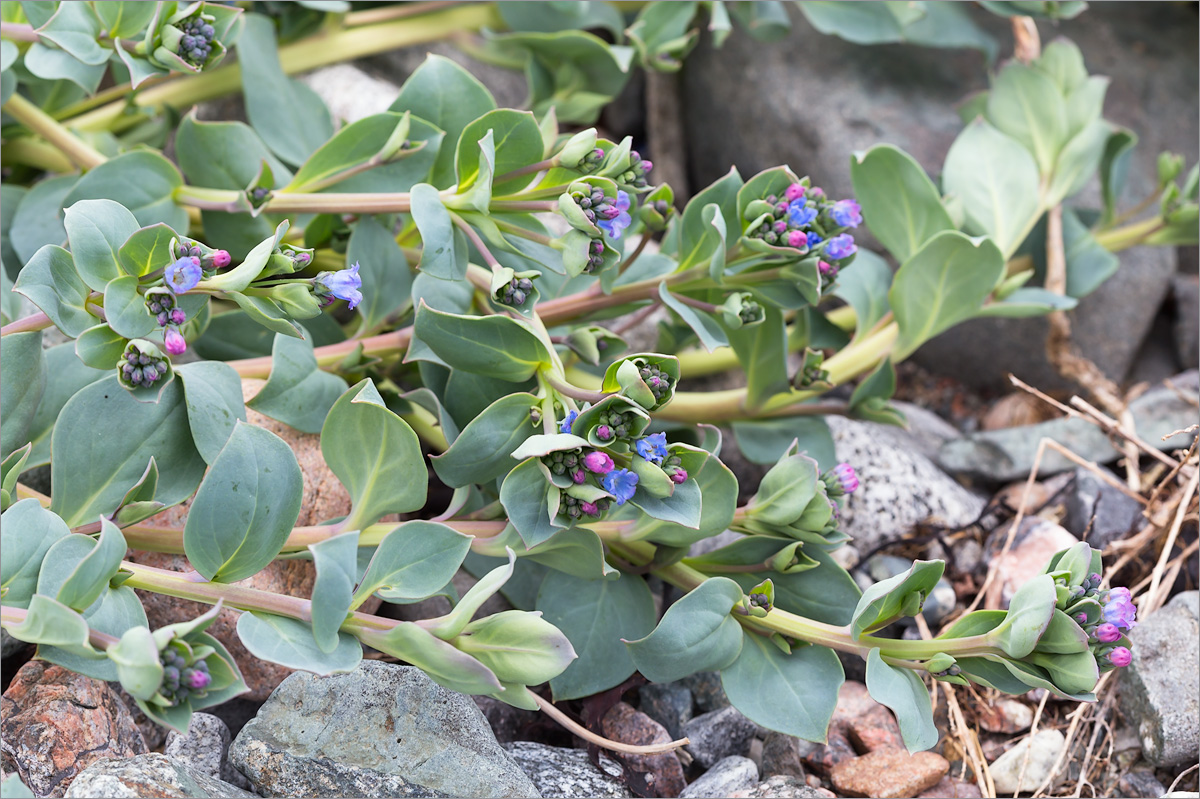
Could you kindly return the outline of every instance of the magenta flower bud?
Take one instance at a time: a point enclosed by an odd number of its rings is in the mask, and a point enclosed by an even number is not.
[[[1111,623],[1106,622],[1101,624],[1096,628],[1095,636],[1101,643],[1111,643],[1119,640],[1122,634],[1119,628],[1115,625]]]
[[[164,339],[166,351],[172,355],[178,355],[183,353],[187,349],[187,345],[186,341],[179,331],[174,329],[168,329],[165,334]]]
[[[185,312],[180,308],[176,308],[169,312],[169,321],[177,326],[184,324],[187,320]]]
[[[212,680],[211,676],[207,673],[195,669],[187,678],[186,683],[187,687],[193,690],[201,690],[209,686]]]
[[[607,425],[599,425],[596,432],[598,438],[605,441],[609,440],[613,438],[613,430]]]
[[[586,479],[586,472],[581,469],[576,469],[571,474],[572,481],[576,484],[583,484]]]
[[[229,253],[222,249],[220,249],[213,252],[212,257],[212,263],[215,268],[220,269],[224,268],[230,265],[231,261],[231,257]]]
[[[793,183],[786,188],[785,196],[789,202],[803,197],[806,191],[805,187],[799,183]]]
[[[823,189],[819,187],[814,187],[810,189],[810,190],[813,197],[818,199],[824,197],[825,193]]]
[[[1122,646],[1117,646],[1109,655],[1109,660],[1113,666],[1120,668],[1128,666],[1131,663],[1132,657],[1131,651],[1127,648]]]
[[[834,467],[833,472],[839,483],[844,494],[852,494],[859,486],[859,482],[855,470],[847,463],[841,463]]]
[[[683,484],[688,478],[688,474],[686,470],[682,469],[678,469],[670,474],[670,479],[677,484]]]
[[[1078,624],[1082,625],[1087,622],[1088,616],[1086,613],[1080,613],[1075,615],[1074,619]]]
[[[806,236],[804,232],[799,230],[793,230],[788,235],[787,243],[789,247],[798,248],[806,246]]]
[[[580,503],[580,508],[583,513],[589,516],[595,517],[599,516],[600,512],[598,506],[593,503],[584,501]]]
[[[611,457],[607,453],[597,450],[593,450],[583,457],[583,463],[586,469],[594,473],[603,475],[613,470],[614,463]]]
[[[829,276],[834,270],[832,265],[825,261],[821,260],[818,264],[819,273],[823,276]]]

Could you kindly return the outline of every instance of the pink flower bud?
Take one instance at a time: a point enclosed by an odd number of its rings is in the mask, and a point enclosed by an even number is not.
[[[572,481],[576,484],[583,484],[586,479],[586,474],[584,470],[580,469],[576,469],[571,474]]]
[[[230,265],[231,261],[231,255],[226,251],[222,249],[214,251],[212,255],[212,262],[214,267],[218,269],[224,268]]]
[[[788,235],[788,246],[795,248],[799,248],[806,245],[806,235],[803,231],[797,230],[793,230]]]
[[[834,271],[832,265],[825,261],[821,260],[818,264],[819,273],[823,276],[827,276]]]
[[[613,438],[613,432],[610,426],[606,425],[599,425],[596,430],[596,434],[598,438],[604,441],[607,441]]]
[[[670,479],[677,484],[683,484],[688,478],[688,473],[683,469],[678,469],[670,474]]]
[[[1120,630],[1115,624],[1105,622],[1101,624],[1096,628],[1095,635],[1100,642],[1107,643],[1111,643],[1119,640],[1122,634]]]
[[[796,200],[804,196],[806,190],[804,186],[799,183],[793,183],[786,188],[785,195],[788,201]]]
[[[1122,646],[1118,646],[1109,654],[1109,659],[1113,666],[1120,668],[1128,666],[1131,663],[1132,657],[1131,651],[1127,648]]]
[[[584,501],[580,503],[580,508],[586,515],[594,517],[599,516],[600,512],[596,504]]]
[[[168,329],[165,334],[164,340],[166,352],[172,355],[178,355],[183,353],[187,348],[187,342],[178,330]]]
[[[169,321],[177,326],[184,324],[187,320],[185,312],[180,308],[175,308],[170,311],[169,317]]]
[[[583,457],[584,466],[590,471],[597,474],[606,474],[614,469],[614,463],[611,457],[607,453],[597,450],[593,450]]]

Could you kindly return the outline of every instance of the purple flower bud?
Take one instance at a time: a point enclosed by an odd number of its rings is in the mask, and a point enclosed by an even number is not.
[[[175,308],[169,313],[169,322],[178,326],[184,324],[187,320],[185,312],[180,308]]]
[[[220,269],[224,268],[230,265],[231,261],[231,257],[229,253],[222,249],[220,249],[213,252],[212,257],[212,263],[215,268]]]
[[[598,450],[594,450],[583,456],[583,463],[586,469],[594,473],[603,475],[608,473],[613,470],[614,466],[613,459],[606,453]]]
[[[687,471],[681,468],[676,468],[669,476],[672,481],[677,484],[682,484],[688,479],[688,475]]]
[[[1121,639],[1122,633],[1116,625],[1106,622],[1101,624],[1096,628],[1095,635],[1096,639],[1103,643],[1111,643]]]
[[[184,682],[187,687],[193,690],[202,690],[206,688],[211,684],[212,680],[211,676],[205,672],[197,670],[192,670],[187,676]]]
[[[579,506],[583,513],[589,516],[595,517],[599,516],[600,511],[597,505],[591,502],[583,501]]]
[[[1131,662],[1132,656],[1131,652],[1127,647],[1119,646],[1114,648],[1108,657],[1112,665],[1119,668],[1128,666]]]
[[[843,493],[850,494],[854,492],[859,486],[859,482],[855,471],[851,465],[847,463],[839,463],[833,470],[833,474],[837,479]]]
[[[179,331],[174,329],[168,329],[165,334],[164,339],[166,351],[172,355],[179,355],[186,351],[187,347],[186,341]]]
[[[826,261],[822,260],[818,262],[818,267],[819,273],[823,276],[828,277],[836,273],[836,269]]]
[[[1074,619],[1078,624],[1082,625],[1087,622],[1088,616],[1086,613],[1079,613],[1075,615]]]
[[[797,230],[793,230],[788,235],[787,242],[789,247],[798,248],[802,248],[806,247],[806,237],[803,231]]]
[[[610,426],[606,425],[599,425],[596,431],[596,436],[603,441],[607,441],[612,439],[614,434]]]
[[[790,201],[802,198],[806,192],[806,188],[801,183],[792,183],[787,188],[785,192],[785,196],[789,202]]]
[[[586,472],[582,469],[576,469],[571,474],[572,481],[576,484],[583,484],[586,480]]]

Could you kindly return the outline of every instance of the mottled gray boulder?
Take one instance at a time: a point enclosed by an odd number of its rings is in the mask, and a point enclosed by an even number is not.
[[[1081,539],[1087,530],[1086,540],[1095,548],[1103,550],[1110,544],[1140,530],[1144,523],[1141,504],[1102,479],[1091,470],[1080,467],[1075,470],[1073,486],[1067,497],[1064,527]],[[1108,475],[1117,479],[1112,473],[1105,470]]]
[[[231,733],[225,722],[217,716],[197,711],[192,716],[185,735],[172,731],[166,736],[164,754],[200,772],[247,790],[251,783],[228,762],[228,751],[231,741]]]
[[[505,748],[528,775],[542,796],[548,799],[586,799],[590,797],[631,797],[632,793],[620,779],[621,767],[601,752],[600,758],[601,770],[592,765],[585,750],[556,747],[532,742],[522,741],[503,744]]]
[[[129,758],[99,760],[80,773],[66,790],[65,797],[122,797],[206,798],[253,799],[255,795],[206,774],[178,760],[156,753],[148,753]]]
[[[1143,755],[1147,761],[1160,766],[1174,766],[1195,762],[1200,745],[1200,691],[1195,678],[1200,671],[1200,592],[1190,591],[1178,595],[1164,607],[1143,619],[1131,633],[1133,659],[1129,667],[1119,670],[1122,710],[1141,740]]]
[[[945,444],[939,452],[938,460],[942,467],[953,473],[969,475],[1004,483],[1023,477],[1032,469],[1039,441],[1044,437],[1051,438],[1081,457],[1101,463],[1115,460],[1119,455],[1103,432],[1096,426],[1082,419],[1060,418],[1038,424],[973,433]],[[1163,442],[1162,437],[1195,424],[1195,405],[1200,379],[1195,369],[1171,378],[1172,386],[1160,385],[1153,387],[1129,403],[1136,431],[1144,442],[1164,450],[1186,448],[1190,440],[1184,435],[1173,436]],[[1043,477],[1076,468],[1076,464],[1052,450],[1047,450],[1040,463],[1039,474]]]
[[[537,797],[535,786],[508,753],[497,742],[483,714],[469,697],[444,689],[416,668],[365,660],[354,672],[323,677],[298,671],[281,683],[253,720],[242,729],[230,748],[230,760],[262,792],[273,795],[376,796],[429,795],[434,791],[458,797]]]
[[[734,792],[748,789],[757,785],[759,776],[758,768],[754,761],[748,758],[739,756],[730,756],[719,761],[680,793],[680,799],[697,799],[701,797],[731,797]]]
[[[691,741],[686,748],[697,763],[706,768],[711,768],[720,761],[734,755],[743,756],[749,753],[750,742],[758,728],[754,722],[748,719],[733,707],[730,706],[695,717],[683,726],[684,735]]]
[[[842,514],[841,528],[853,537],[855,546],[862,552],[869,552],[882,543],[897,539],[925,520],[935,520],[948,526],[965,525],[977,519],[985,504],[985,500],[965,489],[919,451],[911,435],[895,427],[831,416],[828,420],[839,460],[848,462],[857,470],[860,481],[859,488],[847,498]]]

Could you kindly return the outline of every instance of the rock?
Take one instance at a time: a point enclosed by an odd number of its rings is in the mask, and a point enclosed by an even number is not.
[[[66,792],[65,797],[123,797],[206,798],[253,799],[256,795],[220,780],[182,761],[158,753],[149,753],[130,758],[98,761],[79,774]]]
[[[645,714],[636,710],[626,703],[620,701],[610,709],[601,720],[602,734],[609,739],[636,745],[644,745],[669,742],[673,740],[664,727]],[[625,755],[624,760],[626,765],[636,771],[643,773],[654,795],[665,797],[677,796],[686,786],[682,765],[675,753],[668,752],[650,755]]]
[[[691,691],[696,707],[703,713],[709,712],[730,706],[730,703],[724,691],[719,673],[712,671],[707,672],[698,672],[684,678],[680,681]]]
[[[1155,778],[1153,772],[1147,771],[1133,771],[1122,775],[1118,783],[1118,788],[1121,796],[1134,797],[1160,797],[1167,792],[1165,786]]]
[[[1176,315],[1174,327],[1175,348],[1180,362],[1186,366],[1195,365],[1200,359],[1200,278],[1194,274],[1177,274],[1172,279],[1172,290]]]
[[[520,740],[522,731],[532,722],[540,718],[541,714],[537,712],[525,710],[489,697],[476,695],[471,697],[484,715],[496,737],[498,742],[503,743]]]
[[[683,728],[685,723],[693,717],[693,699],[692,692],[682,684],[676,683],[643,685],[639,690],[640,711],[664,726],[673,740],[684,737]]]
[[[733,755],[743,756],[748,753],[750,742],[757,729],[757,725],[731,706],[695,717],[684,725],[684,735],[691,740],[686,749],[701,766],[711,768],[718,762]]]
[[[148,751],[157,751],[161,749],[165,742],[170,730],[150,719],[137,704],[135,699],[125,691],[119,681],[112,681],[107,683],[110,689],[118,695],[126,706],[135,724],[141,733]]]
[[[330,796],[420,796],[436,791],[459,797],[528,797],[537,795],[532,782],[497,741],[480,710],[469,697],[443,689],[417,668],[364,660],[354,672],[323,677],[299,671],[282,682],[252,721],[245,726],[230,747],[230,760],[262,792],[272,795]]]
[[[995,566],[998,578],[988,590],[986,607],[1006,607],[1014,592],[1029,580],[1043,572],[1047,563],[1054,554],[1077,543],[1077,539],[1057,524],[1038,517],[1025,517],[1022,521],[1009,550],[1001,556],[1000,552],[1006,540],[1011,523],[1004,525],[992,533],[986,545],[989,563]]]
[[[1082,540],[1086,540],[1095,548],[1103,550],[1114,541],[1124,539],[1144,527],[1143,506],[1138,502],[1102,479],[1092,470],[1080,467],[1073,472],[1074,483],[1066,499],[1066,515],[1063,526]],[[1108,476],[1118,479],[1110,471],[1104,470]]]
[[[313,71],[300,77],[300,81],[315,91],[334,116],[335,125],[341,122],[351,123],[371,115],[385,112],[399,94],[399,85],[373,77],[352,64],[336,64]]]
[[[802,755],[802,761],[805,767],[819,775],[828,776],[838,764],[856,757],[857,753],[847,736],[839,730],[831,729],[828,734],[826,744],[817,744],[808,752]]]
[[[1116,459],[1120,456],[1099,428],[1082,419],[1061,418],[1039,424],[993,431],[976,432],[946,443],[939,452],[937,460],[942,467],[951,472],[999,482],[1011,481],[1026,476],[1033,467],[1039,441],[1044,437],[1053,439],[1082,458],[1102,464]],[[1129,403],[1135,427],[1143,441],[1164,451],[1188,446],[1184,436],[1173,436],[1165,441],[1161,438],[1195,423],[1195,405],[1200,379],[1195,369],[1170,379],[1175,388],[1163,384],[1153,387]],[[1039,473],[1043,477],[1076,468],[1076,464],[1052,450],[1047,449],[1040,462]]]
[[[783,733],[771,732],[764,737],[761,764],[762,774],[768,777],[777,776],[793,776],[803,780],[806,774],[802,761],[803,757],[814,749],[817,745]]]
[[[729,756],[719,761],[679,794],[680,799],[693,799],[701,797],[729,797],[735,792],[748,789],[757,785],[759,777],[758,768],[754,762],[747,757]]]
[[[1131,633],[1133,659],[1131,665],[1119,671],[1121,707],[1128,721],[1139,732],[1144,759],[1157,766],[1174,766],[1194,762],[1200,745],[1200,701],[1195,676],[1200,670],[1200,656],[1196,643],[1200,633],[1200,592],[1190,591],[1176,595],[1166,606],[1142,619]]]
[[[839,763],[832,769],[831,779],[835,789],[844,794],[885,799],[892,797],[913,797],[937,783],[949,771],[949,763],[941,756],[931,752],[920,752],[912,754],[900,749],[885,748]]]
[[[809,786],[803,780],[788,776],[773,776],[751,789],[736,791],[727,795],[732,798],[743,799],[822,799],[836,796],[832,792]]]
[[[883,748],[904,748],[899,726],[890,710],[871,697],[864,683],[848,680],[840,687],[838,699],[830,724],[830,730],[845,734],[861,753]]]
[[[910,435],[895,427],[831,416],[828,420],[839,460],[851,463],[859,474],[860,486],[846,501],[841,517],[841,528],[851,536],[859,550],[867,552],[908,532],[919,522],[932,519],[949,526],[963,526],[977,519],[986,501],[968,491],[944,473],[928,458],[920,454]]]
[[[974,782],[952,778],[948,776],[942,778],[939,782],[919,795],[918,799],[980,799],[982,795],[980,790]]]
[[[6,630],[0,627],[0,658],[7,658],[20,652],[30,645],[13,637],[8,634]]]
[[[1033,710],[1027,705],[1015,699],[1007,698],[997,698],[991,705],[976,704],[977,720],[980,726],[988,732],[1013,734],[1030,728],[1033,718]]]
[[[570,799],[593,797],[632,797],[631,793],[621,780],[622,768],[604,754],[600,755],[601,770],[592,765],[585,750],[556,747],[524,741],[503,744],[505,748],[530,778],[542,797],[563,797]]]
[[[192,715],[186,735],[171,731],[166,737],[164,754],[196,771],[247,790],[251,786],[247,779],[228,762],[228,751],[231,740],[230,730],[223,720],[208,713],[197,712]]]
[[[1041,399],[1025,392],[1021,391],[1008,394],[993,403],[980,421],[980,430],[996,430],[1040,423],[1055,418],[1058,412],[1050,405]]]
[[[905,415],[907,422],[907,431],[910,441],[914,444],[916,451],[928,458],[934,459],[943,445],[948,441],[960,438],[963,433],[936,413],[913,403],[894,400],[893,406]]]
[[[1026,737],[991,763],[989,768],[997,794],[1014,794],[1019,791],[1033,791],[1049,777],[1056,761],[1065,746],[1065,737],[1060,730],[1043,730],[1030,737]],[[1056,775],[1056,780],[1065,776],[1065,767],[1061,767]],[[1020,776],[1024,766],[1024,776]]]
[[[16,771],[24,783],[39,796],[61,797],[76,776],[94,762],[105,759],[130,757],[147,752],[147,748],[125,704],[105,683],[35,659],[21,667],[0,700],[0,742],[4,771]]]

